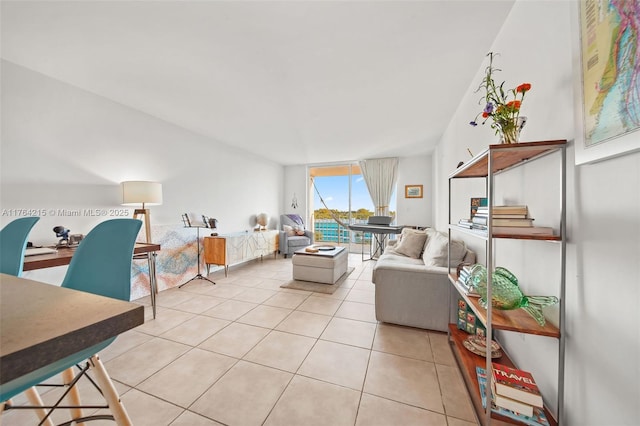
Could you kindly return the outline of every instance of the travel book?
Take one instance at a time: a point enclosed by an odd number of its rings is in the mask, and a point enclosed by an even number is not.
[[[550,424],[542,408],[534,407],[532,416],[526,416],[504,408],[496,406],[492,400],[492,412],[500,415],[520,422],[527,425],[534,426],[549,426]],[[485,371],[482,367],[476,367],[476,370],[482,404],[483,407],[486,408],[486,399],[485,390],[487,381]]]
[[[543,400],[539,389],[531,373],[527,371],[513,368],[497,363],[492,363],[492,388],[496,394],[537,407],[543,407]]]

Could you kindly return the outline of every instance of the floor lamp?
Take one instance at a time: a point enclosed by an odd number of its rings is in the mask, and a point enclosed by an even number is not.
[[[160,183],[144,181],[126,181],[121,183],[122,195],[122,205],[133,206],[142,205],[142,209],[138,208],[134,209],[133,218],[137,220],[140,216],[144,216],[146,242],[151,244],[150,212],[146,205],[158,205],[162,204],[162,186]],[[150,294],[153,310],[153,318],[156,319],[156,304],[157,282],[155,273],[156,251],[145,254],[132,255],[134,260],[147,260],[149,269]]]
[[[150,216],[149,209],[145,206],[152,205],[158,205],[162,204],[162,186],[160,183],[144,181],[126,181],[121,183],[122,193],[122,205],[135,206],[142,204],[142,208],[135,208],[133,218],[137,220],[140,216],[144,216],[146,240],[147,244],[151,242]]]

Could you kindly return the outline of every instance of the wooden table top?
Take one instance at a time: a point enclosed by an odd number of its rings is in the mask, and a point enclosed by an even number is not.
[[[76,249],[72,248],[59,248],[56,253],[29,256],[25,257],[23,270],[27,271],[47,268],[51,267],[68,265],[70,262]],[[139,254],[145,254],[151,252],[160,251],[161,247],[160,244],[135,242],[134,255]]]
[[[52,363],[72,354],[97,344],[144,323],[144,306],[136,304],[4,274],[0,274],[0,383],[5,383]]]

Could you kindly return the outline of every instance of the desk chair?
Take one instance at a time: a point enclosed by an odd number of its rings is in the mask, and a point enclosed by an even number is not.
[[[48,409],[47,414],[41,420],[42,424],[51,424],[49,417],[55,408],[70,409],[72,416],[76,422],[80,423],[92,420],[101,420],[106,419],[115,420],[118,425],[128,425],[132,424],[115,388],[97,354],[111,343],[116,337],[107,340],[26,375],[15,380],[0,386],[0,401],[7,401],[12,397],[56,375],[61,373],[67,389],[63,396],[53,406],[29,407],[37,410]],[[101,223],[91,230],[81,242],[72,259],[62,284],[64,287],[127,301],[130,301],[131,271],[134,244],[142,222],[135,219],[113,219]],[[108,405],[100,408],[110,408],[112,415],[99,415],[84,417],[80,405],[79,395],[74,385],[89,369],[93,371],[95,380]],[[60,403],[68,394],[72,403],[71,407],[61,406]],[[73,368],[76,364],[80,370],[79,375],[74,375]],[[85,365],[80,368],[80,364],[86,361]],[[12,408],[8,403],[5,409]]]
[[[24,257],[28,236],[32,228],[39,219],[39,217],[25,217],[16,219],[5,226],[0,232],[0,272],[15,276],[21,276],[23,269]]]

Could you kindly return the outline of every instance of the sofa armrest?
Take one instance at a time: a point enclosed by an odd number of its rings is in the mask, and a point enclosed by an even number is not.
[[[280,229],[279,234],[279,251],[282,253],[287,253],[288,251],[288,242],[286,232]]]

